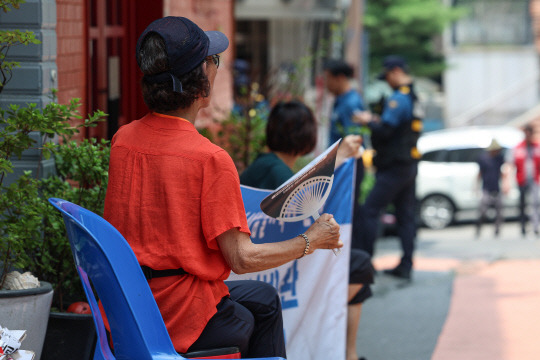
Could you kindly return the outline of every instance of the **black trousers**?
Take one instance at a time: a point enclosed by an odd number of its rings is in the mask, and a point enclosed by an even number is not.
[[[373,284],[375,271],[371,261],[371,258],[369,254],[363,250],[351,248],[349,278],[349,284],[363,284],[363,286],[347,304],[352,305],[362,303],[368,298],[372,296],[372,290],[370,285]]]
[[[378,169],[376,175],[376,181],[374,186],[368,196],[361,212],[362,218],[362,227],[363,231],[359,247],[372,256],[374,252],[374,245],[377,235],[377,231],[381,212],[388,204],[393,203],[396,211],[397,229],[400,240],[403,253],[400,264],[404,268],[411,269],[413,260],[414,244],[416,234],[415,211],[416,206],[415,191],[415,181],[417,173],[417,163],[410,164],[396,165],[387,169]]]
[[[225,297],[217,306],[217,312],[211,319],[196,342],[190,347],[188,351],[202,350],[212,348],[238,346],[243,357],[281,357],[286,358],[282,313],[280,300],[276,290],[272,285],[259,281],[241,280],[239,281],[229,281],[225,282],[229,289],[230,297]]]
[[[533,224],[533,229],[536,234],[539,229],[539,197],[538,193],[537,184],[533,183],[526,183],[525,185],[519,186],[520,196],[519,208],[520,212],[520,221],[522,234],[526,234],[526,225],[529,218],[526,213],[527,197],[529,195],[532,202],[532,210],[530,218]]]

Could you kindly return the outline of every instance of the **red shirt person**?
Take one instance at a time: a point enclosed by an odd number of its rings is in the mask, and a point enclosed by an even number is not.
[[[231,270],[219,249],[217,236],[234,227],[249,235],[249,231],[240,192],[238,176],[230,156],[198,133],[193,124],[183,119],[157,114],[149,114],[143,118],[121,128],[114,138],[111,155],[110,178],[106,199],[105,216],[128,240],[140,263],[156,270],[183,268],[190,275],[156,278],[151,281],[150,285],[168,328],[184,328],[183,332],[171,332],[171,339],[178,349],[185,350],[197,339],[206,324],[216,311],[216,305],[223,297],[228,295],[228,289],[224,282]]]
[[[538,186],[540,182],[540,144],[533,139],[533,127],[530,125],[526,125],[523,130],[525,135],[525,139],[513,149],[513,158],[516,171],[516,178],[520,192],[520,219],[522,236],[526,234],[526,229],[527,217],[525,212],[527,195],[530,194],[532,199],[532,212],[531,217],[533,224],[535,234],[539,235],[539,216],[538,212],[539,204]]]
[[[253,272],[275,267],[309,254],[318,249],[329,249],[343,247],[339,237],[339,226],[330,214],[324,214],[306,232],[307,239],[301,236],[275,243],[252,244],[241,196],[238,174],[229,155],[199,134],[193,125],[199,110],[209,105],[214,81],[219,64],[219,53],[228,48],[228,39],[218,31],[204,32],[190,20],[180,17],[165,17],[150,24],[140,37],[137,46],[137,61],[144,75],[141,82],[144,101],[152,113],[121,128],[113,138],[104,216],[129,242],[142,266],[146,267],[154,274],[149,283],[176,350],[182,352],[225,346],[239,346],[243,357],[285,356],[281,308],[275,288],[261,282],[224,282],[231,270],[237,273]],[[175,275],[164,275],[163,270],[176,271]]]

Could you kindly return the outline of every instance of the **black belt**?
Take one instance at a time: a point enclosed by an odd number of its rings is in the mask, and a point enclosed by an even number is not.
[[[188,274],[184,269],[180,268],[176,269],[156,270],[151,268],[147,266],[142,266],[141,264],[141,268],[146,279],[149,280],[153,278],[156,278],[172,276],[184,275]]]

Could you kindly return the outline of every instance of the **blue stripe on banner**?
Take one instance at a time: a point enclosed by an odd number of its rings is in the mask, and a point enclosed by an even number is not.
[[[242,185],[241,190],[249,227],[252,233],[251,239],[255,243],[277,242],[289,239],[306,230],[312,224],[313,219],[309,218],[302,221],[290,223],[276,220],[264,214],[260,208],[260,202],[273,191],[258,189]],[[333,214],[336,221],[340,224],[350,224],[352,219],[352,204],[355,164],[354,159],[350,159],[340,166],[335,172],[331,192],[321,212]]]
[[[348,224],[352,222],[352,208],[354,192],[355,159],[350,159],[336,169],[331,191],[329,196],[323,208],[323,212],[333,214],[336,221],[340,224]]]

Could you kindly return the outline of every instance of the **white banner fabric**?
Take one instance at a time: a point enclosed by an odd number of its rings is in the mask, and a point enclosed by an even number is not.
[[[285,336],[288,360],[343,360],[345,356],[347,309],[347,298],[351,237],[352,199],[354,192],[354,181],[355,161],[349,160],[336,170],[331,192],[321,213],[326,212],[334,215],[341,228],[340,233],[345,246],[337,257],[329,250],[318,250],[310,255],[273,269],[255,273],[239,275],[232,273],[228,280],[243,280],[248,279],[264,281],[271,284],[277,289],[280,296],[283,310]],[[292,238],[305,231],[314,222],[311,218],[295,223],[287,223],[270,218],[261,211],[259,204],[271,191],[242,186],[242,194],[250,229],[252,233],[251,240],[256,243],[277,242]]]

